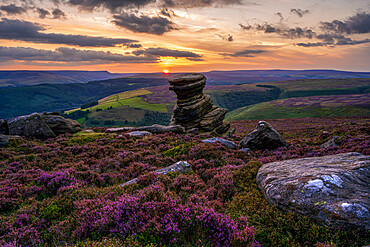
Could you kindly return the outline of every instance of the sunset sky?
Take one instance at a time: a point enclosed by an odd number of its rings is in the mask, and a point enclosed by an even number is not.
[[[0,70],[17,70],[21,69],[38,70],[105,70],[124,73],[139,72],[157,72],[167,70],[174,72],[251,69],[333,69],[357,71],[370,71],[370,2],[366,0],[233,0],[0,0]]]

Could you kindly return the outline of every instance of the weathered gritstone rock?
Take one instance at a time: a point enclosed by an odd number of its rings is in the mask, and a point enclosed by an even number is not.
[[[75,133],[81,130],[80,125],[76,120],[66,119],[57,113],[44,113],[40,114],[38,113],[34,113],[30,115],[20,116],[7,121],[8,131],[8,135],[16,135],[25,137],[30,138],[45,139],[54,137],[57,135],[67,133]]]
[[[47,114],[49,113],[44,113],[40,115],[44,121],[55,134],[56,135],[67,133],[76,133],[80,131],[81,131],[80,124],[76,121],[71,119],[67,119],[59,115],[59,113],[55,113]]]
[[[215,134],[224,134],[229,129],[230,125],[222,123],[227,111],[226,109],[219,108],[213,105],[212,101],[209,95],[203,94],[203,90],[206,84],[206,78],[203,74],[191,73],[178,75],[169,80],[170,84],[170,89],[176,93],[178,99],[174,109],[174,113],[172,117],[170,125],[181,125],[187,130],[195,128],[198,128],[202,131],[210,132],[215,130]]]
[[[160,169],[155,171],[156,174],[166,174],[169,172],[179,172],[183,174],[186,174],[193,170],[192,169],[189,163],[185,161],[180,161],[178,162],[165,168]],[[137,183],[137,178],[134,179],[129,181],[125,183],[120,185],[121,186],[130,185],[128,184],[133,184]]]
[[[263,165],[259,170],[257,176],[257,184],[267,200],[272,204],[283,210],[297,212],[312,218],[318,221],[322,221],[331,226],[347,230],[354,229],[370,230],[370,156],[366,156],[359,153],[345,153],[341,154],[320,157],[296,159],[271,163]]]
[[[55,134],[44,121],[41,116],[41,115],[37,113],[32,113],[34,114],[23,116],[17,117],[8,121],[9,133],[9,135],[14,135],[23,136],[29,138],[33,138],[44,139],[51,138],[56,136]]]
[[[130,136],[142,136],[151,135],[153,134],[147,131],[133,131],[128,133]]]
[[[250,133],[240,142],[239,147],[242,148],[249,148],[252,150],[263,150],[267,149],[272,150],[282,146],[287,146],[287,143],[285,141],[277,131],[268,123],[264,121],[260,121],[257,126],[256,130]]]

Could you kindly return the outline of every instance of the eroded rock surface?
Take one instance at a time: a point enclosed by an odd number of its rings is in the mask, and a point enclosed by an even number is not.
[[[3,147],[9,144],[10,141],[15,140],[21,140],[23,139],[19,136],[10,135],[6,135],[0,134],[0,147]]]
[[[130,136],[143,136],[149,135],[153,134],[147,131],[133,131],[128,133]]]
[[[257,183],[260,189],[268,201],[281,209],[289,211],[294,211],[310,217],[318,221],[322,221],[331,226],[343,229],[357,229],[370,230],[370,156],[366,156],[359,153],[344,153],[340,154],[320,157],[296,159],[271,163],[263,165],[258,172],[257,177]]]
[[[0,120],[0,134],[7,135],[9,134],[9,131],[7,122],[4,120]]]
[[[54,113],[50,114],[46,113],[44,113],[40,115],[44,121],[55,134],[56,135],[67,133],[76,133],[80,131],[81,131],[80,124],[76,121],[71,119],[67,119],[59,115],[59,113]]]
[[[227,110],[214,106],[210,96],[202,93],[206,83],[206,78],[203,74],[193,73],[187,73],[185,74],[177,75],[169,80],[170,84],[170,90],[174,91],[177,96],[177,102],[174,108],[174,113],[172,117],[170,125],[181,125],[187,130],[197,128],[203,131],[210,132],[214,131],[218,134],[223,134],[229,129],[230,125],[223,123],[224,118]]]
[[[272,125],[267,122],[263,121],[260,121],[257,125],[256,130],[250,133],[240,142],[239,147],[242,148],[249,148],[252,150],[263,150],[267,149],[272,150],[282,146],[287,146],[287,144],[280,134],[272,127]]]
[[[117,128],[109,128],[104,131],[107,133],[118,133],[126,131],[132,131],[136,128],[132,127],[119,127]]]
[[[193,170],[192,169],[189,163],[185,161],[180,161],[172,165],[155,171],[156,174],[166,174],[169,172],[179,172],[183,174],[186,174]],[[121,186],[137,183],[137,178],[134,179],[129,181],[125,183],[120,185]]]

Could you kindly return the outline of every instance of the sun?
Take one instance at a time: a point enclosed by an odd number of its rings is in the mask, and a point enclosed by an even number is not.
[[[163,70],[164,75],[165,74],[168,74],[170,72],[168,71],[170,70],[167,69]]]

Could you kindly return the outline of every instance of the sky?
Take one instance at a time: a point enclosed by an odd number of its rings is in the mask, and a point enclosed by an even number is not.
[[[331,69],[370,72],[370,2],[366,0],[198,0],[0,0],[0,70],[107,70],[111,72],[129,73],[146,72],[196,72],[218,70],[284,69]]]

